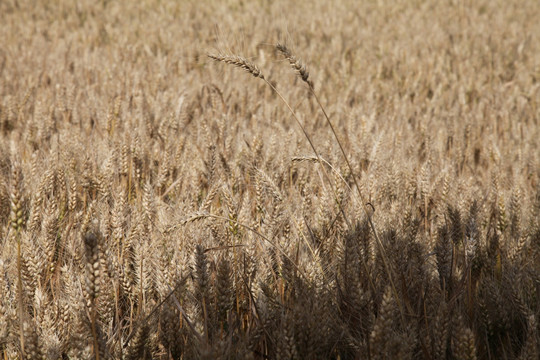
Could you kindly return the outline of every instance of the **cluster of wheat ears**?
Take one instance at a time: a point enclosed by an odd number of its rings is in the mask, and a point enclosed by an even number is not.
[[[262,41],[269,35],[284,38],[273,20],[283,14],[284,2],[210,2],[206,4],[148,0],[139,2],[1,1],[0,7],[0,145],[0,358],[11,359],[534,359],[540,358],[540,25],[534,20],[540,11],[534,1],[488,1],[364,2],[339,0],[329,7],[322,1],[297,2],[290,13],[299,16],[310,11],[313,20],[297,22],[298,44]],[[240,24],[260,28],[244,50],[258,56],[244,57],[227,50],[207,51],[187,43],[212,38],[214,29],[206,24],[209,16],[241,33]]]

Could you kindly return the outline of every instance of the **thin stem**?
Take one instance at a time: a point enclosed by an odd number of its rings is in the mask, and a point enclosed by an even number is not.
[[[295,112],[290,105],[278,90],[265,78],[263,79],[270,87],[280,98],[285,104],[293,116],[297,124],[298,124],[311,147],[319,162],[319,163],[323,164],[323,160],[316,149],[314,144],[311,139]],[[339,200],[336,190],[332,183],[332,181],[326,170],[324,166],[321,166],[321,168],[325,177],[329,183],[331,188],[336,202],[342,214],[344,219],[349,227],[349,228],[353,228],[351,224],[347,218],[341,203]]]
[[[394,296],[399,307],[402,321],[405,322],[403,307],[398,295],[393,278],[393,272],[388,262],[385,249],[372,220],[372,214],[368,211],[367,204],[362,192],[351,164],[334,127],[318,96],[314,90],[312,82],[305,82],[307,83],[311,93],[315,98],[337,142],[352,176],[356,188],[360,198],[362,207],[365,213],[378,245],[381,252],[381,256],[385,268],[387,272]]]
[[[297,74],[308,86],[311,93],[315,98],[333,134],[344,157],[347,165],[351,173],[354,182],[360,197],[362,207],[365,213],[376,240],[379,247],[385,268],[388,274],[393,292],[400,309],[400,313],[403,321],[405,320],[401,303],[398,296],[393,279],[393,273],[388,263],[385,250],[374,225],[370,214],[367,208],[367,203],[362,193],[353,169],[335,129],[325,109],[316,93],[315,94],[313,83],[309,78],[309,73],[305,65],[300,59],[297,59],[286,45],[277,43],[276,49],[283,54]]]

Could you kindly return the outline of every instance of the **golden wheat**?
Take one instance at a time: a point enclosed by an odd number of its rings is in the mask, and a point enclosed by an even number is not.
[[[325,1],[270,2],[80,1],[0,1],[0,238],[0,357],[8,359],[390,359],[537,359],[539,355],[540,279],[540,56],[540,8],[535,0],[377,2]],[[228,66],[253,75],[257,81]]]

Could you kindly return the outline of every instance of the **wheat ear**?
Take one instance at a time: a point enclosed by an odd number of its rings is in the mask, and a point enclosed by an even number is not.
[[[265,78],[260,69],[254,64],[245,58],[235,55],[222,55],[208,54],[208,57],[216,61],[226,63],[240,68],[246,71],[256,77],[260,78],[264,80]]]

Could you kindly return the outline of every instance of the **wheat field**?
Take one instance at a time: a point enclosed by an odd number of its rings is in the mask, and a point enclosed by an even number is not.
[[[145,0],[137,1],[1,0],[0,15],[0,358],[16,359],[538,359],[540,355],[540,5],[537,0],[294,1],[193,1]]]

